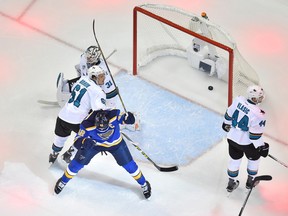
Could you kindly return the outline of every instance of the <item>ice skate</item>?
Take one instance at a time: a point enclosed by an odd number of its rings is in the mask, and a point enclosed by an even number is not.
[[[151,196],[151,186],[149,182],[147,180],[144,185],[140,187],[142,187],[144,197],[149,200]]]
[[[62,158],[65,162],[69,164],[73,158],[75,156],[76,152],[75,148],[72,146],[62,155]]]
[[[236,180],[229,178],[229,180],[228,184],[226,188],[227,192],[231,193],[233,191],[239,186],[239,182],[240,181]]]
[[[49,157],[49,163],[53,164],[56,160],[59,154],[60,153],[54,152],[50,154]]]
[[[246,182],[246,189],[251,190],[249,189],[253,189],[251,188],[254,187],[259,184],[259,181],[256,181],[253,186],[253,180],[254,178],[251,176],[249,174]]]
[[[63,189],[65,187],[66,183],[62,182],[61,179],[61,177],[56,183],[55,188],[54,186],[54,190],[55,194],[59,194]]]

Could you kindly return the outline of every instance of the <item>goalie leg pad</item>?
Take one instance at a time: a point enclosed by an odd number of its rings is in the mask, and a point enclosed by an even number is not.
[[[70,92],[57,91],[57,102],[61,108],[62,107],[63,107],[68,100],[69,100],[70,96]]]
[[[57,101],[60,107],[63,107],[70,97],[69,85],[67,81],[68,80],[64,80],[64,75],[63,73],[59,73],[57,80],[57,93],[56,98],[57,96]]]

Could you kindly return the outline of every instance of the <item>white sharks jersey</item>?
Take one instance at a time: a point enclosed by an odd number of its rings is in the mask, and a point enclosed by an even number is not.
[[[58,116],[63,120],[69,123],[74,124],[80,124],[82,121],[88,114],[91,110],[106,109],[106,96],[102,89],[93,81],[87,76],[82,76],[74,85],[69,99],[60,111]]]
[[[227,135],[227,138],[232,140],[237,143],[241,145],[248,145],[253,143],[256,148],[265,144],[264,143],[262,136],[265,126],[266,122],[265,117],[265,112],[256,105],[251,102],[242,96],[239,96],[234,99],[232,103],[228,108],[225,114],[224,119],[224,123],[231,125],[231,128]]]

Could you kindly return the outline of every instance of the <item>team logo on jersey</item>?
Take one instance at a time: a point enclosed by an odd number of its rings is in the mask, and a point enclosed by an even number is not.
[[[102,133],[101,133],[96,134],[100,137],[102,138],[100,139],[107,140],[108,140],[114,132],[114,129],[110,130],[106,131],[108,132]]]

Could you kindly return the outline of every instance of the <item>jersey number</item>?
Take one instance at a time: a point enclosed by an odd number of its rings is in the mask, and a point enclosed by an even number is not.
[[[109,79],[109,81],[105,83],[105,84],[107,88],[107,89],[111,87],[113,85],[111,81]]]
[[[236,128],[237,127],[243,131],[248,131],[249,129],[248,125],[249,121],[249,117],[246,115],[245,115],[238,121],[239,114],[239,110],[235,110],[235,111],[232,116],[232,126]]]
[[[73,103],[74,106],[78,107],[80,106],[80,102],[85,93],[86,93],[87,89],[86,88],[82,88],[81,90],[81,86],[78,84],[77,84],[71,93],[70,99],[69,99],[68,103]]]

